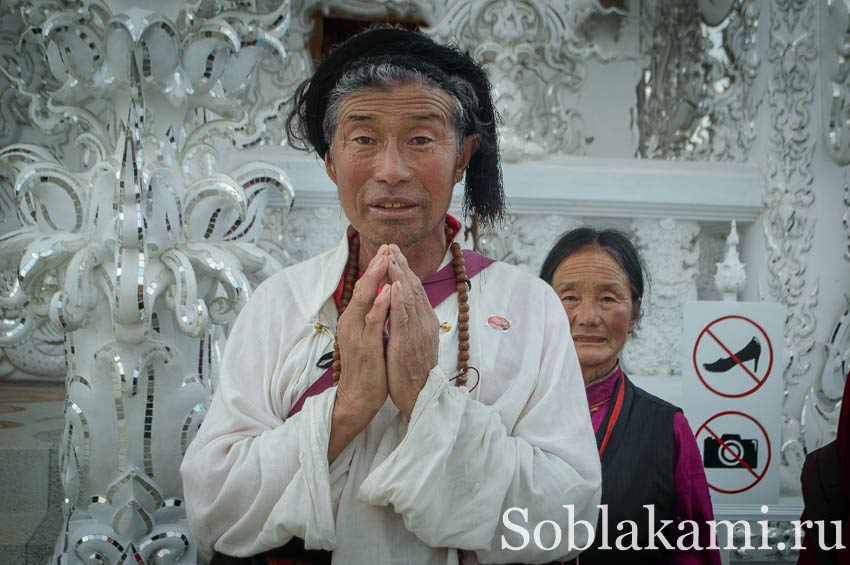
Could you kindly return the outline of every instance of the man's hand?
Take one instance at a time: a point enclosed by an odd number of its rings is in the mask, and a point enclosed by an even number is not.
[[[328,454],[331,462],[361,430],[366,427],[384,403],[388,395],[387,376],[383,336],[391,300],[390,285],[384,284],[380,295],[376,298],[378,288],[386,281],[389,259],[387,246],[381,246],[355,287],[349,304],[338,323],[337,337],[342,367],[336,395]]]
[[[420,280],[411,270],[405,257],[396,245],[391,244],[388,272],[392,285],[389,316],[390,328],[386,361],[389,395],[402,414],[409,420],[419,393],[423,387],[430,372],[437,365],[439,344],[438,321]]]

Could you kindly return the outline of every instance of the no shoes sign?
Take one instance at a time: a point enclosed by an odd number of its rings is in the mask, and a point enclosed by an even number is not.
[[[682,346],[683,408],[696,437],[713,500],[717,503],[752,504],[775,504],[779,498],[779,451],[781,427],[782,380],[785,308],[779,304],[699,301],[686,303],[684,311],[684,328]]]

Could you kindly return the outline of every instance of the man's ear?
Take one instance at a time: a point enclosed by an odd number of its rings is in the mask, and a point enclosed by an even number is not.
[[[331,151],[330,149],[325,153],[324,160],[326,171],[331,180],[336,184],[337,180],[336,176],[335,165],[333,159],[331,155]]]
[[[479,139],[477,135],[470,135],[465,137],[459,158],[456,165],[454,180],[455,183],[459,183],[462,178],[471,158],[478,149],[480,145]]]

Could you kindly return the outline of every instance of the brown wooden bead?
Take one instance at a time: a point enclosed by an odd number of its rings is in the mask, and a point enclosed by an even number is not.
[[[460,313],[468,313],[469,311],[469,307],[468,302],[460,302],[458,306],[458,309]]]
[[[468,351],[461,351],[459,354],[458,358],[460,362],[466,362],[469,360],[470,356]]]
[[[470,320],[470,316],[468,312],[466,313],[462,313],[458,315],[458,322],[461,323],[466,323]]]
[[[459,341],[468,341],[469,339],[469,331],[459,330],[458,334],[459,336]]]
[[[468,342],[464,342],[459,344],[459,350],[462,351],[468,351],[470,348],[470,346]]]

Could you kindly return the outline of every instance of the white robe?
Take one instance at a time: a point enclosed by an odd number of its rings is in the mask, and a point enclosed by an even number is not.
[[[225,349],[218,388],[207,415],[181,466],[189,522],[202,552],[249,556],[283,545],[295,536],[303,539],[307,548],[333,550],[333,563],[378,564],[457,564],[457,548],[464,550],[464,563],[542,563],[576,555],[568,551],[565,505],[574,505],[576,517],[595,525],[601,490],[601,471],[583,383],[566,316],[558,298],[548,285],[514,266],[496,262],[474,277],[470,294],[470,365],[480,369],[480,383],[471,394],[449,381],[457,372],[457,297],[454,293],[435,309],[439,321],[451,323],[451,330],[440,330],[439,360],[419,395],[408,424],[389,399],[372,421],[329,466],[327,452],[336,386],[307,400],[299,414],[286,418],[292,406],[322,373],[315,362],[331,349],[337,314],[333,297],[348,255],[345,237],[335,249],[282,271],[260,285],[237,319]],[[552,519],[565,529],[561,545],[547,552],[532,541],[522,550],[502,549],[502,536],[512,546],[522,545],[522,536],[503,525],[502,513],[513,506],[528,510],[528,524],[514,511],[510,519],[531,531],[538,522]],[[550,523],[540,528],[542,546],[551,546],[556,531]],[[489,316],[502,316],[511,322],[507,332],[488,325]],[[585,528],[577,527],[573,545],[585,546]],[[448,252],[441,267],[452,259]]]

